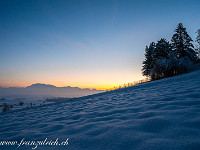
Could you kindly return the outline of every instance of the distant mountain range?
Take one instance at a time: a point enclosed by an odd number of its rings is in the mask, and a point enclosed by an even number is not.
[[[35,96],[52,97],[70,97],[68,98],[84,96],[99,93],[104,91],[93,89],[82,89],[78,87],[69,87],[71,86],[63,87],[57,87],[53,85],[37,83],[35,84],[33,84],[27,87],[21,88],[17,87],[13,87],[5,88],[0,87],[0,97],[15,96]]]

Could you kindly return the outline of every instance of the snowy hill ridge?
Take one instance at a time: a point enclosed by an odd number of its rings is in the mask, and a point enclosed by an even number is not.
[[[151,150],[159,149],[166,150],[191,150],[200,149],[200,70],[190,73],[174,77],[151,82],[145,83],[131,87],[80,98],[64,102],[21,110],[1,113],[0,136],[2,140],[15,140],[20,141],[23,137],[27,140],[43,140],[46,138],[54,140],[58,138],[63,140],[69,137],[68,146],[38,146],[38,149],[57,149],[80,150],[101,150],[103,149],[108,150],[112,149],[119,150],[126,150],[130,149],[138,150],[142,150],[146,149]],[[0,146],[0,149],[14,149],[18,146]],[[22,146],[17,149],[31,149],[31,146]]]

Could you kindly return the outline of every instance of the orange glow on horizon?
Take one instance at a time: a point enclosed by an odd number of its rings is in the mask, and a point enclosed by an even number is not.
[[[102,90],[106,90],[110,89],[114,87],[117,87],[121,85],[129,83],[133,83],[134,81],[132,80],[130,81],[122,82],[121,80],[121,82],[99,83],[82,84],[67,84],[69,85],[59,83],[51,82],[44,82],[46,83],[42,82],[28,83],[17,83],[17,82],[9,84],[10,83],[2,83],[1,81],[0,86],[1,87],[7,88],[10,87],[19,87],[23,88],[31,85],[34,84],[38,83],[45,84],[53,85],[57,87],[68,87],[66,86],[74,87],[78,87],[82,89],[89,89],[93,90],[91,89]]]
[[[107,71],[106,73],[102,72],[98,72],[88,73],[85,72],[80,75],[80,73],[70,74],[64,74],[66,73],[59,74],[55,73],[47,74],[34,74],[29,73],[23,78],[21,78],[21,74],[20,73],[17,77],[15,76],[7,77],[3,80],[0,79],[0,86],[3,87],[26,87],[36,83],[48,84],[53,85],[57,87],[67,87],[65,86],[78,87],[84,89],[84,88],[101,90],[105,90],[110,89],[114,87],[140,80],[145,78],[141,75],[141,73],[140,72],[136,73],[130,72],[129,71],[125,72],[126,71],[120,72],[112,72]]]
[[[101,90],[105,90],[115,87],[113,86],[117,86],[120,84],[112,85],[113,84],[107,85],[92,85],[94,86],[88,85],[81,85],[83,86],[79,85],[81,86],[76,85],[78,86],[74,85],[64,85],[54,84],[44,83],[40,83],[42,84],[46,84],[53,85],[57,87],[68,87],[66,86],[74,87],[78,87],[82,89],[89,89],[93,90],[91,89]],[[2,84],[1,83],[0,87],[7,88],[11,87],[24,88],[29,86],[32,85],[33,84]],[[37,83],[32,83],[35,84]]]

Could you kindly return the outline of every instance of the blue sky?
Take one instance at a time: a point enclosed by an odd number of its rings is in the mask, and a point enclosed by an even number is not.
[[[27,86],[33,83],[41,83],[52,84],[58,86],[78,86],[82,88],[106,88],[137,80],[144,78],[141,73],[142,63],[144,59],[144,50],[146,45],[153,41],[157,42],[161,37],[170,40],[178,23],[183,23],[191,37],[195,40],[196,32],[200,27],[200,22],[199,18],[200,10],[200,1],[196,0],[122,0],[48,0],[31,0],[27,1],[19,0],[0,0],[0,53],[0,86]]]

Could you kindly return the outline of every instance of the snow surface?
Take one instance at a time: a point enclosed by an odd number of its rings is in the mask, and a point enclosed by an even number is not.
[[[167,150],[171,149],[176,150],[181,150],[200,149],[200,70],[191,73],[161,80],[145,83],[131,87],[84,97],[71,100],[67,102],[60,102],[47,105],[1,113],[0,136],[0,140],[16,140],[20,141],[23,137],[26,140],[43,140],[47,138],[52,140],[58,138],[62,141],[69,137],[68,146],[38,146],[38,149],[55,149],[78,150],[92,149],[99,150],[126,150],[130,149],[135,150]],[[16,149],[18,146],[0,146],[0,149]],[[22,146],[17,149],[31,149],[31,146]]]

